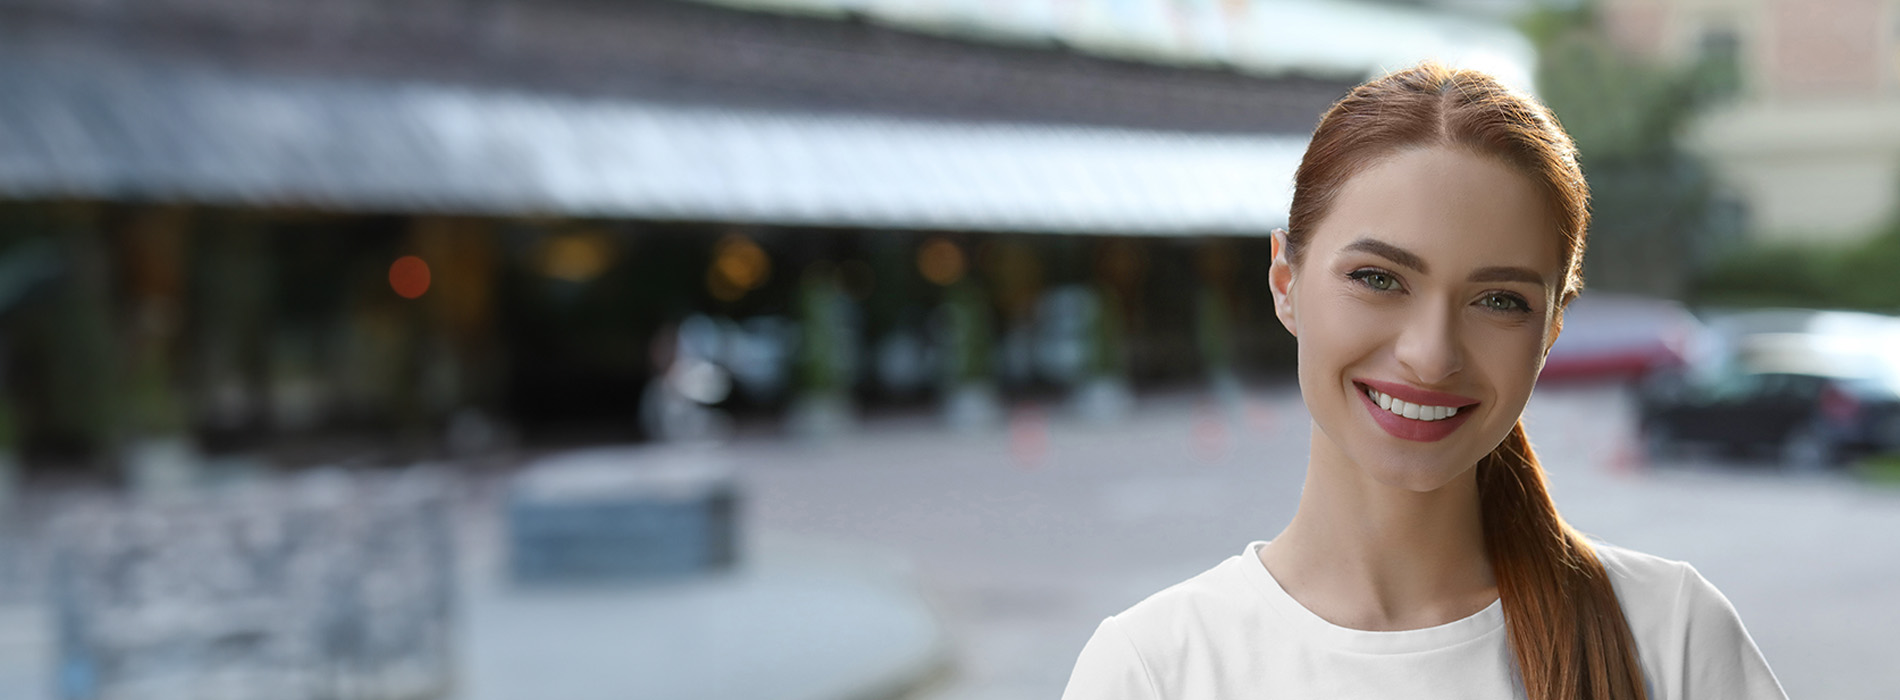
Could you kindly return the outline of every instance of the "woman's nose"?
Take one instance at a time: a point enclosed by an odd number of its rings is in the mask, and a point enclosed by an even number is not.
[[[1455,311],[1438,308],[1415,315],[1401,326],[1395,352],[1399,363],[1418,383],[1429,386],[1443,383],[1461,370],[1464,353],[1458,327],[1458,318]]]

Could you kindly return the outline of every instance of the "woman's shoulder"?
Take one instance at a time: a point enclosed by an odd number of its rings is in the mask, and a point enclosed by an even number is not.
[[[1593,540],[1592,545],[1610,578],[1651,682],[1651,697],[1678,698],[1786,698],[1778,683],[1728,598],[1690,564]]]
[[[1196,575],[1162,589],[1103,621],[1080,655],[1064,700],[1111,698],[1226,697],[1232,693],[1206,691],[1249,665],[1234,662],[1235,653],[1259,655],[1264,637],[1271,637],[1274,626],[1248,564],[1265,573],[1250,544],[1242,554],[1231,556]],[[1204,689],[1200,691],[1185,690],[1190,686]]]
[[[1121,627],[1132,634],[1143,637],[1167,636],[1206,628],[1209,622],[1233,621],[1248,608],[1259,604],[1259,595],[1245,568],[1248,563],[1243,555],[1233,555],[1204,571],[1152,594],[1113,616]]]
[[[1635,592],[1652,594],[1676,591],[1683,583],[1685,578],[1695,573],[1694,568],[1688,563],[1616,545],[1593,538],[1587,538],[1594,552],[1618,587],[1620,594],[1625,587]]]
[[[1731,610],[1725,597],[1689,563],[1592,539],[1590,543],[1609,576],[1620,603],[1635,632],[1642,637],[1643,627],[1657,634],[1679,626],[1686,615],[1701,614]]]
[[[1729,644],[1749,640],[1738,613],[1724,594],[1689,563],[1592,540],[1593,546],[1610,577],[1620,605],[1639,646],[1668,649],[1683,645],[1716,643]]]

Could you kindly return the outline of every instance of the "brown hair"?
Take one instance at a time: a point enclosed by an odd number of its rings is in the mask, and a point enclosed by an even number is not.
[[[1543,105],[1484,74],[1427,63],[1374,80],[1353,90],[1322,117],[1298,169],[1288,223],[1285,252],[1290,263],[1298,266],[1305,241],[1348,179],[1383,159],[1408,149],[1434,146],[1459,148],[1497,160],[1532,179],[1544,192],[1560,238],[1565,276],[1560,300],[1566,304],[1582,287],[1581,262],[1589,219],[1588,192],[1573,142]],[[1604,567],[1588,543],[1562,519],[1548,493],[1543,473],[1520,420],[1504,440],[1476,465],[1484,540],[1495,574],[1518,671],[1530,700],[1645,700],[1646,694],[1633,639]]]

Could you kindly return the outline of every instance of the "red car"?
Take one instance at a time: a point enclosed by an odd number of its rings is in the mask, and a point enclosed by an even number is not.
[[[1675,301],[1634,296],[1589,292],[1574,300],[1566,311],[1562,332],[1547,359],[1539,381],[1590,380],[1640,380],[1659,370],[1679,369],[1685,364],[1691,343],[1703,333],[1703,324],[1683,306]]]

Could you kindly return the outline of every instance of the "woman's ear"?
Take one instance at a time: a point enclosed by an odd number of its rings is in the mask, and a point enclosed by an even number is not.
[[[1560,335],[1564,320],[1564,315],[1569,305],[1578,295],[1578,291],[1572,290],[1562,293],[1559,302],[1553,312],[1552,320],[1545,344],[1543,354],[1546,358]]]
[[[1298,333],[1293,307],[1293,292],[1294,270],[1287,257],[1287,238],[1288,232],[1284,229],[1275,229],[1272,233],[1271,241],[1272,261],[1269,274],[1269,284],[1272,294],[1275,312],[1285,328],[1297,338]]]

